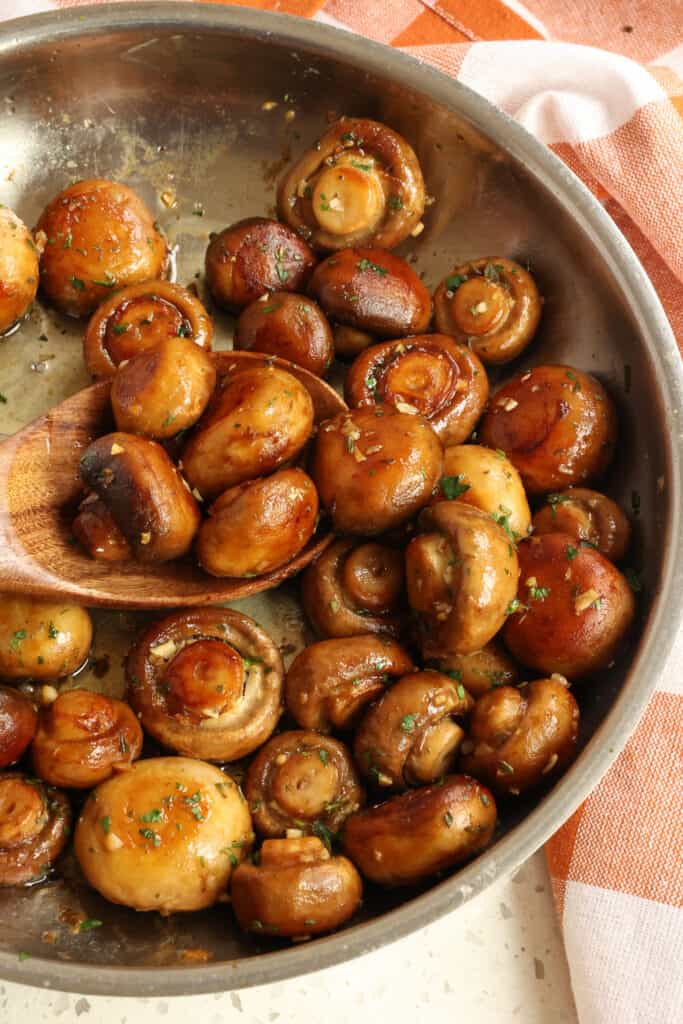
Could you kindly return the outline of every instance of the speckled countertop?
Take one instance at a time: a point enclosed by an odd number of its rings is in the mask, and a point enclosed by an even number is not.
[[[577,1022],[562,942],[554,912],[543,854],[539,852],[510,879],[503,880],[457,911],[425,929],[386,948],[352,962],[286,982],[224,994],[167,999],[125,999],[70,995],[0,982],[0,1021],[4,1024],[67,1024],[77,1020],[82,1024],[185,1024],[190,1018],[206,1024],[299,1024],[306,1020],[337,1024],[370,1021],[379,1013],[394,1024],[429,1020],[429,1024],[451,1024],[455,1020],[466,1020],[475,1024],[548,1024],[573,1024]]]

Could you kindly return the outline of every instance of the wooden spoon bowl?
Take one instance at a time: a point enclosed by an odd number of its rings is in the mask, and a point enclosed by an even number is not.
[[[270,574],[248,579],[217,579],[206,574],[189,558],[158,565],[144,565],[131,561],[114,565],[89,558],[77,545],[71,533],[71,522],[84,489],[79,476],[79,460],[84,450],[96,438],[112,429],[109,381],[99,382],[76,393],[0,445],[0,589],[50,599],[61,597],[87,605],[135,608],[157,608],[222,603],[270,589],[300,571],[320,554],[334,538],[329,530],[316,534],[295,558]],[[291,373],[306,386],[313,400],[316,424],[335,415],[347,407],[332,387],[306,370],[283,360],[252,353],[231,351],[212,354],[220,377],[241,368],[273,364]]]

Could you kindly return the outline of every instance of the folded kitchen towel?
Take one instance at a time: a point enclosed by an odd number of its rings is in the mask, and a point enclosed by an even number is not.
[[[470,86],[508,112],[559,155],[593,191],[638,254],[659,295],[682,347],[683,333],[683,6],[668,0],[474,0],[235,0],[237,5],[278,11],[311,18],[399,48]],[[565,941],[580,1024],[672,1024],[683,1019],[683,831],[681,768],[683,762],[683,636],[634,736],[595,791],[547,845],[547,856]],[[5,18],[79,4],[80,0],[0,0],[0,15]]]

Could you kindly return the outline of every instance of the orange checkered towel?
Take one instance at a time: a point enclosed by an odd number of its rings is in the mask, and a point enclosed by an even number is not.
[[[683,8],[678,0],[424,0],[236,0],[236,4],[308,17],[395,46],[453,76],[507,111],[563,158],[600,199],[645,265],[681,345],[683,339]],[[547,845],[547,856],[563,931],[580,1024],[672,1024],[683,1019],[683,820],[681,794],[683,679],[683,631],[674,655],[635,734],[599,786]],[[88,0],[0,0],[0,15],[5,18],[82,3]]]

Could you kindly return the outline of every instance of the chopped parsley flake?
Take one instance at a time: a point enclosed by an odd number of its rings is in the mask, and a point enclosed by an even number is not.
[[[402,731],[406,732],[410,732],[415,728],[416,714],[409,714],[403,717],[400,724]]]
[[[468,275],[455,274],[447,277],[445,283],[447,289],[453,291],[457,289],[461,284],[468,280]]]
[[[103,923],[101,920],[95,919],[88,919],[81,922],[79,926],[79,932],[83,933],[101,927]]]
[[[356,265],[357,269],[362,271],[371,270],[380,275],[384,276],[388,274],[388,270],[380,265],[366,258],[361,258]]]
[[[440,487],[444,497],[448,500],[455,500],[470,489],[470,485],[463,483],[463,474],[459,474],[455,476],[443,476],[440,480]]]

